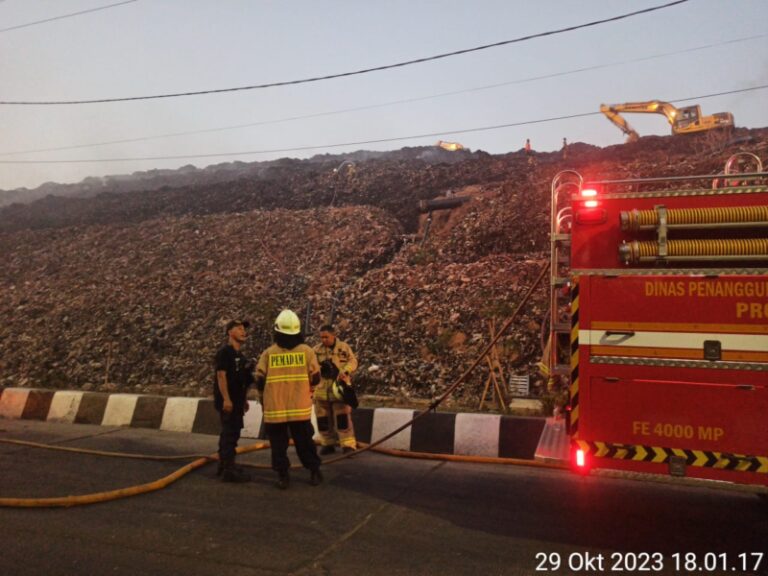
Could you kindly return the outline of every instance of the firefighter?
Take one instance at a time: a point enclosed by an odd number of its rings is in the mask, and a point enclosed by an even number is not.
[[[356,442],[351,415],[352,407],[345,401],[339,389],[345,385],[351,388],[351,376],[357,368],[358,362],[350,346],[336,337],[335,330],[332,325],[323,325],[320,330],[321,343],[315,346],[314,350],[320,363],[321,381],[314,394],[316,416],[322,444],[320,454],[325,455],[334,453],[336,442],[340,445],[344,453],[350,452],[356,449]],[[341,387],[337,382],[343,383]]]
[[[252,381],[252,363],[250,366],[240,349],[246,338],[246,331],[250,324],[239,320],[232,320],[226,324],[226,334],[229,342],[216,353],[215,363],[214,404],[220,416],[221,428],[219,443],[219,464],[217,474],[224,482],[245,482],[251,479],[247,473],[235,465],[236,448],[244,425],[244,415],[248,410],[247,391]]]
[[[285,309],[276,317],[273,332],[274,344],[261,354],[256,367],[256,384],[263,407],[263,418],[266,433],[271,445],[272,467],[278,474],[277,486],[281,489],[288,489],[290,461],[287,455],[290,434],[294,441],[295,448],[302,465],[310,471],[310,483],[314,486],[319,485],[323,479],[320,469],[321,462],[313,440],[314,430],[311,422],[312,404],[312,390],[320,381],[320,370],[315,353],[304,341],[298,316],[293,311]]]

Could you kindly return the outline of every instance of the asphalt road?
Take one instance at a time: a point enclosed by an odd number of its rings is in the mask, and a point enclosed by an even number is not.
[[[272,471],[255,469],[251,483],[236,485],[217,482],[212,463],[161,491],[102,504],[64,509],[0,508],[0,574],[5,575],[290,575],[492,575],[589,573],[594,574],[768,574],[768,505],[752,494],[615,479],[576,477],[564,471],[496,465],[478,465],[412,460],[367,453],[325,468],[325,484],[310,487],[306,470],[295,470],[289,491],[276,490]],[[47,497],[103,491],[156,480],[180,467],[183,463],[124,460],[0,444],[0,497]],[[120,429],[0,419],[0,437],[106,450],[158,454],[212,453],[216,450],[217,437],[134,429]],[[243,462],[268,463],[268,450],[247,455]],[[765,554],[757,570],[753,570],[761,552]]]

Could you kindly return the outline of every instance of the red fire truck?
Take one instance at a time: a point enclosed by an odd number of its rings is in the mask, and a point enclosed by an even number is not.
[[[730,158],[722,175],[598,181],[586,182],[577,171],[559,172],[552,184],[552,259],[549,370],[569,388],[568,422],[571,464],[579,471],[602,469],[688,477],[768,487],[768,177],[758,156],[743,152]]]

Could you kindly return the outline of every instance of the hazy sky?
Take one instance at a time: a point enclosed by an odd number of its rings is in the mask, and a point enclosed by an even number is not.
[[[209,95],[126,102],[60,106],[0,106],[0,160],[88,160],[217,154],[223,157],[66,164],[0,164],[0,189],[33,188],[47,181],[75,182],[87,177],[193,164],[199,167],[234,160],[251,161],[368,149],[381,151],[434,143],[440,138],[496,154],[519,149],[527,137],[538,150],[559,149],[563,137],[603,146],[623,142],[623,134],[601,115],[461,134],[453,131],[599,111],[599,104],[655,99],[672,100],[768,84],[768,0],[691,0],[681,5],[611,23],[400,68],[313,83]],[[581,24],[666,3],[670,0],[317,0],[295,1],[222,0],[144,0],[25,27],[21,25],[113,4],[120,0],[0,0],[0,101],[72,100],[137,96],[236,87],[342,73],[435,55]],[[768,89],[701,100],[703,114],[732,111],[738,126],[768,127]],[[626,117],[641,135],[670,133],[663,116],[634,114]],[[325,145],[441,132],[445,135],[382,143],[329,148]],[[318,145],[314,150],[238,155],[234,152],[297,148]],[[335,114],[327,113],[411,99],[415,101]],[[74,148],[70,147],[141,138],[136,142]],[[156,138],[164,135],[202,130],[206,133]],[[281,122],[273,121],[320,114],[324,115]],[[556,74],[592,67],[599,68],[562,75]],[[246,128],[210,130],[259,123]]]

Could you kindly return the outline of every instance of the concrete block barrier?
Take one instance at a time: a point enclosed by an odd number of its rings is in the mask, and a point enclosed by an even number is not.
[[[78,413],[83,394],[83,392],[75,391],[58,391],[54,393],[46,420],[54,422],[69,423],[74,423]]]
[[[221,427],[212,399],[155,396],[117,393],[112,394],[75,391],[60,391],[20,388],[0,389],[0,418],[40,420],[55,422],[158,429],[170,431],[218,435]],[[385,448],[427,453],[533,459],[545,429],[545,418],[504,416],[492,414],[430,412],[381,445]],[[419,413],[409,409],[385,408],[359,408],[352,413],[356,436],[362,442],[369,443],[383,437],[414,418]],[[258,438],[262,427],[262,409],[260,404],[252,401],[244,419],[243,438]]]

